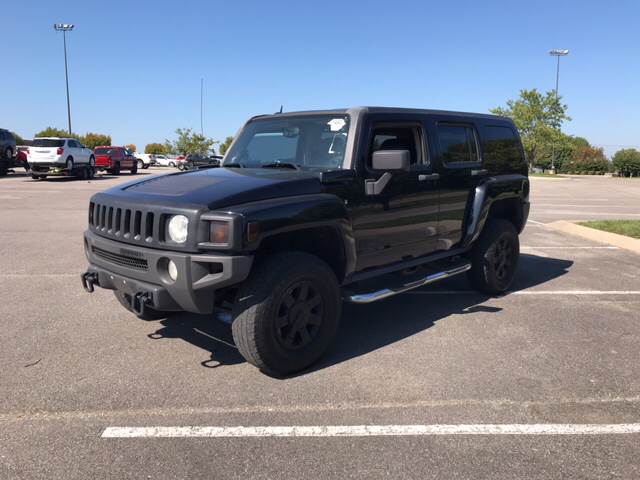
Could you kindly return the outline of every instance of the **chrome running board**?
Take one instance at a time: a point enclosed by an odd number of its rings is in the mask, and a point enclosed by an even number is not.
[[[374,292],[353,294],[346,296],[345,300],[352,303],[361,304],[371,303],[380,300],[399,294],[406,292],[413,289],[440,281],[465,272],[471,269],[471,264],[467,263],[444,271],[431,274],[418,280],[411,282],[395,288],[385,288]]]

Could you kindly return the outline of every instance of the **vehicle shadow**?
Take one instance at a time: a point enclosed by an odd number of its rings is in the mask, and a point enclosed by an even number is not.
[[[332,345],[323,357],[316,364],[294,376],[305,375],[371,352],[425,330],[439,321],[456,314],[493,313],[503,309],[497,307],[482,305],[490,296],[470,291],[470,286],[464,274],[420,290],[431,294],[405,294],[368,305],[345,304],[338,333]],[[163,327],[149,336],[154,339],[167,338],[180,338],[207,352],[211,358],[201,362],[203,366],[211,368],[245,362],[233,343],[230,325],[206,316],[185,313],[170,317],[160,322]],[[566,274],[574,263],[569,260],[521,254],[516,283],[511,292],[535,287]],[[437,291],[447,292],[437,296]]]
[[[18,171],[2,177],[0,179],[15,179],[20,177],[21,181],[37,183],[46,182],[58,183],[75,182],[88,182],[101,181],[120,178],[125,178],[133,180],[139,177],[157,174],[154,172],[143,172],[139,171],[134,175],[129,174],[129,172],[124,172],[119,175],[115,175],[106,173],[98,173],[93,179],[81,179],[80,177],[66,176],[50,176],[46,178],[38,180],[31,179],[31,172],[23,172]]]

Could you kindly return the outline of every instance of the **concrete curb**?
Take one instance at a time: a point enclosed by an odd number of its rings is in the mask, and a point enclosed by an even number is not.
[[[544,225],[550,229],[577,236],[601,243],[612,245],[640,254],[640,239],[637,239],[584,226],[568,221],[556,221]]]

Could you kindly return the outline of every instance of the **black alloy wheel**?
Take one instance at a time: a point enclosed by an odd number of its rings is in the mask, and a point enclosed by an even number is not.
[[[310,281],[301,280],[296,282],[289,287],[281,298],[277,313],[277,318],[274,324],[276,338],[282,347],[293,350],[305,347],[313,341],[321,327],[323,315],[323,298]]]

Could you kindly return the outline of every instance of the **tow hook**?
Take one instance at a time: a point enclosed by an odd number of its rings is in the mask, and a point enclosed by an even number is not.
[[[134,313],[139,316],[143,316],[146,306],[151,303],[152,299],[151,295],[147,292],[138,292],[131,297],[131,307]]]
[[[94,290],[94,285],[98,285],[98,275],[93,272],[86,272],[81,275],[81,282],[84,289],[86,291],[89,293],[93,293],[95,289]]]

